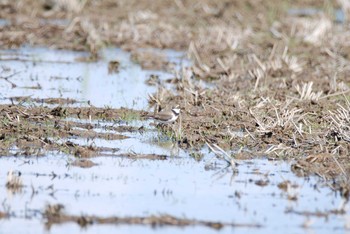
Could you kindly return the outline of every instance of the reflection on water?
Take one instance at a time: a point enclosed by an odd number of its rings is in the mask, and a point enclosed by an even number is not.
[[[0,103],[10,103],[8,97],[19,96],[30,96],[34,98],[71,98],[82,101],[90,101],[92,105],[99,107],[125,107],[137,109],[142,109],[147,107],[147,102],[148,94],[156,91],[156,88],[146,85],[145,81],[151,74],[158,75],[162,79],[172,78],[173,74],[157,71],[148,71],[142,70],[140,66],[134,63],[130,59],[130,54],[119,49],[115,49],[111,48],[102,50],[100,54],[102,59],[97,62],[77,62],[80,58],[89,56],[86,52],[75,52],[63,50],[51,50],[44,48],[22,48],[18,50],[6,50],[0,52],[0,59],[3,70],[2,77],[12,76],[9,80],[18,87],[13,88],[10,83],[4,81],[0,81],[1,98],[3,99]],[[163,51],[171,62],[178,61],[178,66],[184,61],[182,53],[169,50]],[[108,62],[116,59],[120,64],[120,68],[118,73],[108,74]]]
[[[314,233],[343,232],[349,216],[346,204],[345,214],[328,214],[342,208],[344,201],[315,177],[299,178],[290,172],[290,164],[286,162],[274,162],[263,160],[240,161],[235,174],[218,160],[211,160],[213,155],[203,148],[204,159],[199,162],[189,156],[189,152],[175,148],[174,157],[170,157],[166,160],[139,160],[117,157],[99,157],[90,159],[98,165],[87,169],[75,167],[70,164],[76,159],[68,155],[49,153],[43,157],[0,157],[0,182],[0,211],[10,212],[10,219],[0,219],[0,233],[46,233],[42,213],[46,204],[63,203],[68,214],[78,215],[121,216],[141,216],[163,214],[212,221],[257,224],[263,225],[262,229],[246,228],[224,228],[219,232],[226,233],[238,232],[289,233],[309,232]],[[125,106],[130,108],[143,109],[147,106],[147,94],[155,91],[155,87],[146,86],[145,81],[150,74],[159,74],[162,80],[173,75],[164,72],[144,71],[138,65],[131,62],[129,54],[118,49],[106,49],[101,52],[102,60],[90,63],[76,62],[77,58],[88,57],[88,53],[52,50],[40,48],[24,48],[17,50],[0,51],[2,77],[12,76],[9,80],[18,86],[13,88],[10,83],[0,80],[1,103],[10,103],[9,97],[18,96],[31,96],[35,98],[51,98],[55,97],[72,98],[82,101],[91,101],[92,105],[118,107]],[[142,132],[122,132],[130,138],[121,140],[87,139],[74,138],[64,139],[78,144],[120,148],[121,153],[133,152],[147,154],[158,154],[173,155],[174,143],[153,129]],[[75,233],[81,231],[85,233],[109,232],[136,233],[149,233],[153,232],[166,233],[218,233],[208,228],[195,226],[183,228],[167,227],[156,229],[146,226],[120,225],[94,225],[82,231],[77,224],[68,223],[63,225],[54,225],[49,233]],[[11,169],[20,172],[23,185],[21,192],[13,193],[5,187],[7,174]],[[108,62],[112,60],[118,60],[120,64],[119,74],[108,74]],[[171,51],[165,51],[170,60],[178,64],[182,63],[182,53]],[[147,130],[149,122],[134,121],[126,123],[136,127],[144,126]],[[211,170],[206,170],[206,164],[210,161],[216,163]],[[277,186],[281,183],[287,181],[285,191]],[[315,216],[316,212],[321,212],[327,216]],[[104,122],[101,126],[118,124]],[[72,118],[68,121],[83,121]],[[107,131],[97,127],[96,131]],[[101,123],[93,120],[93,124]],[[301,215],[307,211],[309,215]]]
[[[288,163],[263,160],[257,160],[241,162],[238,167],[239,173],[234,175],[227,169],[208,171],[204,169],[205,163],[210,157],[199,163],[188,157],[171,159],[163,161],[139,160],[111,157],[101,157],[92,159],[98,166],[87,169],[68,166],[72,158],[62,155],[55,155],[38,158],[0,158],[1,168],[12,168],[21,172],[24,186],[23,193],[16,195],[8,195],[4,186],[0,189],[0,200],[17,216],[7,221],[3,221],[3,231],[7,233],[12,223],[23,224],[30,222],[25,218],[27,211],[29,215],[36,210],[43,210],[45,204],[60,203],[66,206],[66,213],[78,215],[82,214],[106,216],[139,216],[155,214],[170,214],[175,216],[207,220],[243,223],[257,223],[265,226],[261,229],[250,229],[249,232],[261,231],[268,233],[279,230],[285,232],[286,227],[293,233],[300,232],[301,225],[309,218],[286,211],[291,210],[299,212],[325,212],[338,209],[343,201],[326,187],[321,186],[315,177],[306,179],[296,177],[290,172]],[[309,217],[313,224],[309,227],[320,233],[341,230],[345,223],[341,216],[331,215],[327,219],[320,217]],[[78,228],[74,225],[64,225],[53,227],[58,232],[67,231],[72,232]],[[278,188],[278,184],[287,180],[293,185],[287,192]],[[191,227],[180,230],[190,233],[197,231],[213,232],[208,229]],[[153,231],[148,227],[129,227],[127,230],[149,232]],[[36,233],[42,229],[43,225],[34,225],[32,233]],[[6,171],[0,171],[0,181],[6,181]],[[117,227],[113,226],[106,226],[101,229],[112,232]],[[32,218],[32,224],[37,222],[40,217]],[[266,186],[261,186],[260,181],[267,182]],[[173,232],[178,228],[166,228]],[[294,196],[297,200],[287,199]],[[230,227],[223,230],[232,231]],[[93,228],[87,231],[93,233]]]

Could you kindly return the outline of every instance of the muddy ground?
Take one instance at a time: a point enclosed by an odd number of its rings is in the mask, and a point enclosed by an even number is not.
[[[181,148],[195,151],[206,145],[227,151],[227,156],[237,159],[264,157],[272,159],[294,159],[293,171],[302,176],[313,174],[329,179],[336,179],[333,188],[339,190],[345,197],[349,196],[350,104],[349,87],[350,63],[349,25],[345,18],[350,9],[340,3],[327,1],[198,1],[108,1],[40,1],[24,0],[20,1],[0,1],[0,18],[9,21],[0,27],[0,46],[4,49],[26,45],[89,51],[92,55],[86,62],[98,59],[98,51],[105,46],[116,46],[132,52],[132,59],[147,69],[173,70],[171,65],[160,52],[140,52],[140,48],[174,49],[187,51],[193,65],[175,72],[173,79],[159,81],[156,76],[147,81],[151,85],[157,85],[159,91],[149,96],[149,104],[155,111],[179,105],[182,111],[180,120],[173,126],[158,127],[175,140]],[[135,119],[143,120],[147,113],[128,109],[110,109],[91,107],[66,107],[68,100],[28,100],[32,102],[51,102],[55,107],[30,107],[17,97],[11,105],[0,105],[1,155],[23,154],[28,155],[39,155],[46,150],[56,150],[82,157],[98,156],[100,152],[118,154],[118,148],[103,149],[78,146],[70,142],[60,142],[53,139],[75,136],[89,138],[122,139],[124,131],[143,131],[146,129],[111,127],[116,133],[101,134],[94,131],[95,125],[65,120],[67,117],[116,121]],[[111,72],[118,72],[118,62],[112,61],[110,65]],[[306,8],[318,9],[315,11],[297,11]],[[340,9],[344,14],[344,18],[337,16]],[[0,76],[10,83],[11,77]],[[10,151],[15,146],[19,148],[17,152]],[[165,88],[170,83],[172,88]]]

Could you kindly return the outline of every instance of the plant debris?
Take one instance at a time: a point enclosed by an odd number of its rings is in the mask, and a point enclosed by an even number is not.
[[[254,228],[261,228],[262,226],[258,224],[249,224],[231,223],[217,222],[205,221],[193,219],[179,218],[166,214],[157,216],[153,215],[141,217],[119,217],[115,216],[111,217],[85,216],[87,215],[76,216],[72,215],[68,215],[63,212],[64,206],[59,204],[54,205],[47,205],[45,210],[44,215],[46,219],[46,225],[49,229],[53,224],[60,224],[70,222],[74,222],[83,227],[90,225],[107,224],[114,224],[119,225],[123,224],[136,225],[147,225],[153,227],[176,226],[180,227],[191,226],[203,226],[219,230],[227,226],[233,227]]]
[[[299,176],[317,175],[327,181],[333,181],[328,185],[347,200],[350,195],[350,164],[349,160],[350,142],[350,49],[348,24],[349,8],[347,1],[287,1],[267,0],[262,4],[254,0],[240,1],[223,0],[219,1],[146,0],[94,1],[44,1],[21,0],[0,2],[1,17],[6,22],[0,25],[0,46],[4,49],[17,48],[24,45],[87,51],[91,54],[84,62],[98,60],[100,49],[107,46],[115,46],[131,52],[133,60],[146,69],[156,69],[171,72],[174,76],[165,81],[154,75],[143,81],[157,89],[156,93],[146,94],[150,107],[157,111],[178,105],[182,112],[176,123],[166,126],[157,126],[158,130],[171,139],[182,149],[193,151],[192,157],[199,160],[203,157],[198,152],[205,146],[209,147],[218,159],[230,164],[233,171],[238,159],[265,157],[272,159],[292,161],[291,170]],[[118,148],[97,147],[93,144],[79,145],[73,141],[78,138],[85,139],[123,140],[129,138],[128,132],[140,133],[148,130],[144,126],[135,127],[124,124],[131,120],[142,120],[146,112],[127,109],[97,108],[92,106],[74,107],[68,105],[87,104],[70,99],[56,98],[6,97],[12,105],[0,105],[0,154],[7,155],[43,156],[45,151],[57,151],[72,155],[80,159],[72,164],[85,167],[93,165],[87,158],[104,155],[142,159],[166,160],[168,155],[127,152],[119,152]],[[224,226],[236,226],[231,224],[182,219],[167,215],[123,218],[119,217],[71,216],[62,213],[63,206],[48,206],[45,213],[49,224],[75,222],[83,226],[94,223],[133,223],[159,226],[166,225],[202,225],[219,229]],[[186,51],[191,63],[176,70],[170,60],[162,54],[161,49],[170,49]],[[34,79],[30,85],[23,87],[10,80],[13,75],[2,76],[7,67],[1,67],[0,79],[12,88],[43,89]],[[307,216],[324,217],[342,211],[308,212],[290,210],[286,212]],[[294,185],[286,181],[277,186],[286,193],[289,200],[295,201],[299,198],[289,191]],[[20,178],[13,176],[6,184],[7,189],[16,191],[22,187]],[[116,57],[108,64],[108,72],[119,73],[119,62]],[[254,182],[259,186],[269,185],[269,180],[265,178]],[[345,16],[343,21],[334,14],[339,8]],[[302,13],[294,13],[291,9],[304,9]],[[206,169],[217,168],[208,163]],[[304,10],[317,9],[312,13]],[[101,127],[107,130],[101,133]]]
[[[20,193],[22,191],[23,185],[22,178],[19,176],[21,175],[20,172],[15,172],[11,170],[12,171],[9,171],[7,175],[7,179],[6,186],[7,190],[14,194],[16,193]]]
[[[82,119],[102,119],[105,121],[114,121],[125,118],[129,115],[137,116],[139,112],[126,109],[110,109],[90,107],[82,108],[65,107],[59,106],[52,108],[40,106],[41,107],[26,107],[18,105],[0,105],[0,112],[2,117],[0,117],[0,126],[1,134],[0,141],[2,144],[0,150],[1,154],[6,155],[40,155],[45,151],[59,151],[72,154],[78,157],[88,157],[97,156],[103,152],[109,152],[113,153],[119,150],[118,148],[102,148],[86,145],[78,145],[69,141],[70,138],[102,139],[111,140],[121,140],[130,138],[124,135],[116,133],[116,131],[137,131],[138,129],[120,126],[115,127],[108,125],[114,132],[96,132],[94,129],[99,127],[103,129],[103,125],[82,124],[81,122],[65,121],[67,117]],[[9,153],[14,146],[18,149],[15,153]]]

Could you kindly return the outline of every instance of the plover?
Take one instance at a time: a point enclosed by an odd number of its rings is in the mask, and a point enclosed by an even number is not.
[[[167,124],[175,122],[178,118],[180,113],[180,109],[178,108],[174,108],[170,110],[163,110],[153,115],[150,115],[149,117],[161,123],[166,124]]]

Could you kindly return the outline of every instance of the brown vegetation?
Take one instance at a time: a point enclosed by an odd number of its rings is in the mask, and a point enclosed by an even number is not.
[[[1,26],[0,43],[1,48],[12,48],[25,44],[90,51],[95,59],[101,47],[111,45],[134,51],[138,62],[148,67],[166,68],[164,61],[159,62],[159,56],[142,56],[135,52],[138,48],[169,48],[187,51],[194,65],[178,72],[170,82],[175,85],[176,90],[166,90],[161,82],[158,92],[150,96],[150,104],[160,107],[180,105],[182,112],[181,120],[176,127],[176,139],[183,148],[201,148],[205,143],[214,144],[226,150],[235,150],[240,153],[246,149],[255,155],[263,155],[280,159],[291,158],[298,160],[293,167],[304,174],[315,173],[325,177],[349,176],[350,166],[348,158],[350,141],[349,66],[350,47],[349,40],[350,33],[346,26],[335,22],[334,10],[341,6],[348,12],[343,2],[337,3],[313,1],[205,1],[196,2],[192,1],[138,1],[73,1],[69,4],[59,0],[54,4],[44,4],[40,1],[23,0],[2,3],[1,18],[9,20],[10,25]],[[53,126],[58,121],[54,132],[63,137],[68,134],[79,135],[76,131],[63,131],[67,126],[57,118],[69,115],[110,118],[119,111],[86,108],[68,109],[25,109],[13,106],[2,106],[2,141],[12,141],[37,142],[42,148],[48,144],[50,133],[44,128],[38,127],[38,123],[49,120]],[[289,9],[307,7],[319,9],[317,14],[302,15],[288,13]],[[62,24],[54,23],[56,19],[65,20]],[[90,137],[107,137],[93,133]],[[26,120],[28,125],[23,125],[22,120]]]

